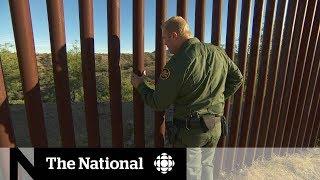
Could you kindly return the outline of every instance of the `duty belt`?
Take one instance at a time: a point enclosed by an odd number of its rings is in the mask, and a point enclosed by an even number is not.
[[[205,122],[204,121],[203,117],[200,115],[193,115],[184,119],[175,119],[174,122],[178,128],[185,128],[189,130],[189,129],[194,128],[202,128],[208,130],[208,129]],[[212,116],[212,121],[210,118],[211,123],[215,124],[221,121],[221,116],[210,115]]]

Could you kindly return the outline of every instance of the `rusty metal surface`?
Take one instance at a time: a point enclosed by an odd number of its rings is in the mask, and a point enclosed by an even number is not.
[[[70,90],[69,85],[67,59],[66,49],[65,28],[64,16],[63,7],[63,1],[61,0],[53,1],[47,0],[47,4],[48,20],[50,36],[51,48],[53,71],[55,87],[57,107],[58,117],[60,127],[60,131],[61,141],[63,147],[75,147],[75,139],[71,105]]]
[[[166,50],[162,37],[162,33],[161,26],[164,22],[165,21],[166,13],[167,1],[165,0],[157,0],[156,3],[156,41],[155,48],[156,46],[155,61],[155,74],[156,88],[157,86],[158,79],[162,70],[165,65],[166,61]],[[165,127],[165,123],[164,112],[155,112],[155,147],[163,147],[164,145]],[[185,3],[183,2],[181,1],[181,3]],[[183,4],[182,7],[184,7]]]
[[[271,68],[267,68],[275,64],[271,64],[275,61],[272,61],[270,55],[272,39],[273,22],[274,20],[275,0],[267,1],[266,17],[265,24],[264,23],[263,41],[260,58],[260,68],[259,77],[259,82],[257,86],[256,96],[257,102],[256,102],[255,110],[253,118],[252,135],[253,133],[252,145],[256,147],[264,147],[266,143],[267,136],[269,123],[268,116],[267,114],[263,114],[265,110],[269,110],[267,109],[272,107],[270,107],[271,103],[264,104],[270,100],[264,97],[267,95],[269,96],[270,91],[267,91],[268,85],[271,85],[267,83],[272,83],[269,78],[274,76],[275,71],[271,70]]]
[[[220,0],[213,0],[212,22],[211,33],[211,44],[213,44],[217,46],[220,46],[221,26],[222,16],[221,18],[222,10],[222,1]],[[215,153],[215,157],[214,160],[216,165],[215,169],[216,167],[217,173],[221,168],[222,170],[222,165],[224,153],[222,150],[221,154],[217,153]],[[225,147],[226,145],[226,138],[224,137],[220,137],[217,147]]]
[[[281,49],[280,58],[281,60],[279,65],[277,81],[276,85],[276,89],[273,104],[273,110],[271,114],[271,119],[275,119],[276,117],[276,122],[278,122],[278,129],[276,132],[276,137],[274,146],[277,147],[281,147],[282,141],[282,132],[284,131],[285,127],[285,119],[280,119],[281,107],[281,103],[283,100],[284,88],[285,82],[285,78],[287,73],[287,69],[289,61],[289,54],[291,46],[293,33],[293,26],[295,21],[297,8],[297,4],[298,4],[296,0],[289,0],[288,5],[287,12],[285,16],[286,18],[285,24],[284,33],[282,40],[283,43]]]
[[[320,120],[319,122],[320,116],[320,98],[318,98],[318,100],[317,104],[315,108],[314,115],[315,113],[313,120],[314,123],[313,126],[311,133],[311,137],[309,143],[309,147],[315,147],[316,145],[317,138],[319,138],[320,132]]]
[[[93,13],[93,0],[79,0],[79,16],[80,26],[81,48],[82,69],[83,85],[84,94],[85,110],[86,120],[88,139],[88,143],[89,147],[100,147],[100,135],[98,114],[97,101],[96,79],[95,74],[95,63],[94,40],[94,36]]]
[[[222,15],[221,16],[222,10],[222,1],[220,0],[214,0],[213,3],[212,21],[211,34],[211,43],[217,46],[220,46],[221,27]],[[226,146],[226,139],[225,137],[221,137],[219,141],[217,146],[220,147],[222,147]]]
[[[288,147],[289,145],[290,139],[290,135],[294,126],[295,121],[291,118],[291,116],[293,108],[291,108],[295,105],[297,98],[292,96],[291,96],[293,91],[295,82],[296,82],[294,78],[296,70],[298,53],[300,48],[302,34],[302,30],[305,18],[306,9],[308,2],[306,1],[299,1],[298,5],[297,16],[294,26],[294,30],[292,44],[290,51],[289,63],[287,72],[286,77],[285,91],[282,104],[281,113],[280,119],[284,119],[286,122],[284,131],[284,135],[280,138],[282,138],[282,146],[284,147]]]
[[[234,61],[235,59],[234,44],[235,46],[235,38],[237,11],[237,0],[229,0],[228,3],[228,10],[227,25],[226,46],[226,52],[230,59]],[[227,147],[236,147],[237,145],[238,136],[240,125],[240,121],[236,121],[230,120],[230,99],[225,101],[224,115],[230,125],[230,131],[232,132],[229,136],[227,142]],[[221,167],[228,167],[233,168],[233,160],[231,161],[226,161],[230,163],[231,164],[228,164],[222,163]],[[223,159],[229,158],[225,153]],[[235,155],[233,152],[233,157],[230,158],[235,159]]]
[[[144,70],[144,41],[143,43],[144,37],[144,0],[138,0],[133,2],[133,58],[133,69],[134,73],[139,75],[140,76],[141,76]],[[133,95],[134,113],[134,123],[135,143],[136,147],[144,147],[145,145],[144,130],[144,104],[138,92],[134,89]]]
[[[222,0],[213,0],[213,4],[212,19],[211,36],[211,43],[217,46],[220,46],[221,27],[221,25],[222,17],[221,19],[222,7]]]
[[[308,67],[310,73],[310,66],[305,66],[307,61],[306,57],[309,46],[312,28],[314,20],[314,16],[317,4],[317,0],[309,1],[307,9],[306,15],[303,27],[302,37],[300,47],[299,54],[297,58],[297,64],[296,71],[294,75],[294,83],[292,91],[292,99],[294,99],[292,112],[289,108],[288,120],[292,119],[294,121],[293,125],[290,136],[290,146],[295,147],[297,143],[298,139],[299,132],[303,131],[305,129],[308,119],[303,120],[302,124],[300,116],[302,114],[302,110],[303,102],[301,102],[300,92],[305,94],[306,90],[305,88],[308,84],[308,81],[303,82],[303,77]],[[308,62],[312,62],[311,58]],[[303,136],[300,134],[300,138]],[[303,139],[300,139],[301,143]],[[292,131],[295,131],[294,134]]]
[[[187,20],[187,9],[188,11],[187,4],[187,0],[177,0],[177,15],[180,16],[186,20]],[[163,0],[165,1],[167,0]]]
[[[243,109],[243,116],[241,126],[241,132],[242,134],[239,139],[239,147],[246,147],[248,143],[249,133],[251,122],[253,108],[254,96],[254,91],[256,84],[256,80],[258,65],[259,49],[260,33],[262,14],[263,0],[256,0],[255,2],[253,18],[251,47],[250,48],[250,59],[248,67],[248,75],[246,91],[245,93],[246,95],[245,101]],[[240,47],[239,61],[241,62],[242,52],[241,53],[242,46],[247,46],[247,44],[241,44],[242,40],[240,35],[240,43],[239,47]],[[247,50],[243,52],[246,58]],[[245,61],[243,65],[244,67],[246,62]],[[264,74],[261,72],[260,76]],[[250,1],[249,4],[250,6]],[[250,15],[245,15],[248,16]]]
[[[282,48],[282,44],[281,40],[283,39],[283,29],[285,17],[285,8],[287,0],[279,1],[278,0],[275,20],[274,30],[273,28],[272,48],[270,58],[269,70],[268,75],[269,81],[267,81],[267,85],[265,102],[263,114],[263,121],[269,122],[268,134],[267,136],[266,147],[273,147],[276,136],[275,137],[276,133],[278,124],[277,118],[272,118],[272,113],[275,107],[273,106],[276,88],[276,81],[278,76],[278,72],[280,59],[280,55]],[[254,143],[256,147],[258,143],[258,134],[252,139],[252,143]],[[263,128],[264,126],[259,127]]]
[[[120,0],[107,0],[107,8],[108,16],[107,14],[108,24],[108,42],[109,76],[110,103],[111,116],[112,138],[112,146],[118,148],[123,147],[123,141],[122,110],[121,83],[120,60]]]
[[[248,36],[251,0],[242,0],[239,49],[238,60],[235,59],[235,38],[238,0],[229,0],[228,5],[226,52],[231,59],[236,61],[240,69],[247,79],[246,88],[241,87],[236,93],[230,111],[230,100],[226,101],[225,114],[231,125],[231,137],[220,139],[218,146],[243,147],[266,147],[294,146],[305,147],[314,145],[320,127],[320,61],[319,57],[320,17],[319,11],[320,7],[318,0],[313,1],[281,0],[272,0],[267,1],[262,45],[260,50],[261,23],[264,0],[255,0],[252,30],[252,39],[249,58],[248,54]],[[9,0],[23,90],[32,145],[36,147],[47,147],[47,142],[39,84],[29,4],[29,0]],[[53,1],[47,0],[48,17],[51,45],[53,68],[62,143],[63,147],[74,147],[75,143],[68,76],[64,23],[63,4],[62,0]],[[82,66],[85,106],[89,147],[100,147],[100,142],[95,71],[94,45],[93,0],[79,0],[79,10]],[[120,0],[107,0],[108,30],[108,43],[110,106],[111,111],[112,147],[123,147],[123,134],[120,59]],[[145,69],[144,64],[144,0],[134,0],[133,5],[133,72],[141,76]],[[9,114],[8,99],[5,88],[2,69],[0,67],[0,99],[2,103],[0,111],[0,147],[15,146],[14,135]],[[160,74],[166,62],[166,51],[162,37],[161,27],[166,17],[167,2],[162,0],[156,0],[156,24],[155,79],[157,83]],[[135,89],[133,93],[134,115],[134,138],[136,147],[145,147],[144,120],[144,103]],[[222,0],[213,0],[211,43],[219,46],[221,33]],[[205,0],[196,0],[195,15],[195,35],[203,42],[205,29]],[[163,112],[155,112],[155,147],[164,147],[165,121]],[[187,19],[187,0],[177,0],[177,14]],[[220,159],[231,158],[233,164],[236,159],[243,162],[246,152],[242,155],[227,157],[222,153]],[[286,3],[289,6],[285,15]],[[218,168],[224,168],[221,162]],[[246,67],[249,68],[246,76]]]
[[[11,119],[10,115],[10,111],[8,97],[7,95],[5,82],[4,77],[4,73],[3,73],[1,57],[0,58],[0,104],[1,102],[0,109],[0,148],[5,148],[3,147],[10,148],[15,147],[15,137]]]
[[[196,0],[195,21],[195,37],[196,37],[201,41],[203,42],[204,41],[205,25],[205,8],[206,0]]]
[[[318,92],[318,95],[314,95],[315,91],[315,85],[312,89],[312,90],[308,91],[308,95],[310,91],[311,91],[312,95],[310,99],[309,96],[308,96],[307,100],[311,99],[309,100],[311,101],[306,101],[309,103],[304,106],[308,108],[304,108],[304,115],[305,113],[307,114],[302,117],[308,119],[308,124],[303,135],[303,140],[302,144],[298,144],[301,142],[298,142],[297,146],[300,147],[310,147],[310,142],[313,137],[314,139],[315,132],[314,134],[315,125],[318,121],[319,123],[319,119],[313,118],[316,112],[316,106],[312,107],[312,101],[314,101],[319,94]],[[311,73],[314,74],[318,74],[318,77],[315,82],[318,82],[319,80],[319,76],[318,72],[319,72],[320,67],[318,64],[317,73]],[[318,63],[319,65],[319,60]]]
[[[212,22],[211,33],[211,44],[213,44],[217,46],[220,46],[221,32],[222,11],[222,0],[213,0]],[[223,163],[224,151],[221,151],[221,153],[215,153],[214,161],[216,165],[215,168],[216,172],[217,172],[224,167],[222,167]],[[221,136],[217,145],[217,147],[225,147],[227,142],[225,141],[227,140],[226,137],[223,137]]]
[[[251,0],[243,0],[242,3],[241,17],[240,26],[240,36],[239,45],[238,62],[238,66],[240,70],[244,76],[245,78],[246,70],[247,57],[248,45],[248,38],[249,26],[250,8]],[[244,86],[240,86],[238,90],[234,95],[232,111],[231,118],[231,122],[240,122],[241,118],[242,103],[243,99]],[[245,128],[241,127],[239,128],[243,129]],[[241,140],[241,137],[237,138]],[[242,126],[244,125],[242,122]]]
[[[314,146],[316,139],[318,129],[316,128],[320,126],[320,119],[319,115],[320,107],[320,61],[320,36],[318,36],[317,43],[316,53],[314,57],[315,64],[316,63],[318,63],[318,68],[315,76],[317,76],[316,80],[316,84],[315,89],[312,96],[312,101],[310,109],[310,111],[308,114],[307,118],[311,120],[313,123],[312,127],[309,132],[311,135],[308,142],[308,146],[310,147]]]
[[[314,141],[312,141],[313,147],[318,147],[318,144],[317,143],[319,139],[320,135],[320,124],[318,120],[318,123],[317,128],[318,126],[316,133],[314,135]],[[318,106],[317,114],[316,115],[316,119],[320,119],[320,106]]]
[[[227,28],[226,47],[226,52],[230,58],[230,59],[234,60],[235,56],[234,52],[235,34],[236,21],[237,7],[237,0],[229,0],[228,3],[228,13]],[[238,136],[240,124],[240,121],[232,121],[228,120],[231,125],[231,129],[230,142],[228,142],[229,146],[234,147],[236,147]],[[229,119],[230,107],[230,100],[227,100],[225,104],[224,114],[227,119]]]
[[[315,57],[317,44],[319,43],[320,31],[320,15],[318,14],[315,19],[312,31],[310,48],[308,49],[307,60],[311,60],[307,62],[306,68],[305,72],[309,73],[307,81],[303,79],[302,83],[306,81],[307,85],[308,83],[307,91],[304,98],[303,109],[300,119],[307,119],[308,121],[307,125],[304,131],[298,136],[302,136],[303,142],[299,141],[298,140],[297,146],[300,147],[308,147],[311,136],[311,133],[308,132],[312,131],[313,126],[314,128],[314,123],[313,119],[309,118],[310,116],[312,100],[314,99],[316,83],[319,81],[319,70],[320,66],[319,57],[317,60]],[[317,8],[318,9],[320,8],[320,4],[318,1]],[[307,68],[310,63],[310,69]]]
[[[239,51],[238,54],[238,66],[244,77],[246,77],[247,70],[248,40],[249,22],[250,16],[251,0],[242,0],[242,4],[240,27]],[[247,140],[249,133],[250,119],[248,118],[245,119],[241,117],[243,108],[244,90],[244,85],[241,85],[237,91],[234,95],[233,106],[233,110],[231,118],[232,123],[233,121],[237,122],[242,121],[239,132],[240,131],[242,135],[238,137],[238,147],[245,147],[247,142]],[[238,153],[237,152],[235,162],[236,160],[236,164],[242,164],[244,159],[244,152],[242,153]],[[248,87],[245,89],[250,90],[251,87]],[[255,46],[255,44],[251,44],[251,47]],[[247,102],[249,101],[244,101]]]
[[[46,128],[45,127],[43,111],[41,98],[40,93],[40,88],[37,68],[33,35],[29,2],[28,0],[10,0],[9,2],[14,34],[17,53],[19,64],[20,73],[22,82],[23,90],[26,112],[31,140],[33,147],[48,147]]]

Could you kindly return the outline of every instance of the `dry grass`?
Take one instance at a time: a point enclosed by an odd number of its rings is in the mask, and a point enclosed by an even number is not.
[[[293,180],[300,179],[320,179],[320,148],[313,148],[301,153],[283,156],[273,156],[271,160],[267,161],[259,160],[254,162],[252,166],[243,169],[236,172],[232,174],[224,174],[221,179],[239,179],[258,180],[271,179],[269,180],[280,179],[295,179]]]

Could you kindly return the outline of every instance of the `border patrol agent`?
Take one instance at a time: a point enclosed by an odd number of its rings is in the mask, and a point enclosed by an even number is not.
[[[169,135],[169,139],[174,145],[174,147],[188,147],[187,154],[187,177],[191,179],[213,179],[213,169],[214,147],[216,147],[221,134],[221,120],[223,115],[225,100],[235,93],[243,82],[243,77],[239,69],[227,55],[223,49],[213,45],[200,42],[197,38],[192,37],[188,24],[182,17],[176,16],[167,20],[162,26],[162,37],[166,46],[173,55],[163,69],[158,82],[157,88],[154,90],[150,88],[144,83],[143,76],[137,76],[133,72],[131,82],[140,94],[144,102],[152,108],[156,110],[164,110],[169,107],[174,108],[172,121],[166,119],[167,132]]]

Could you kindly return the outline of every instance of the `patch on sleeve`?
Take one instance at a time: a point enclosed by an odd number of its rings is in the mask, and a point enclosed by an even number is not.
[[[160,76],[160,78],[164,80],[169,78],[170,77],[170,73],[169,69],[165,68],[164,68],[161,73]]]

